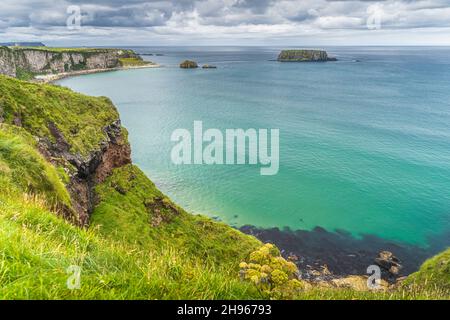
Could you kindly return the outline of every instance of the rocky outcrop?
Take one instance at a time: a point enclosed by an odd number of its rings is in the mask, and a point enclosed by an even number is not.
[[[217,67],[217,66],[206,64],[201,67],[204,69],[216,69]]]
[[[61,132],[53,122],[48,122],[48,127],[54,139],[53,143],[49,138],[41,138],[39,141],[39,148],[41,153],[52,162],[61,164],[61,162],[69,164],[73,169],[70,175],[70,182],[66,185],[71,196],[73,207],[76,212],[76,218],[74,222],[81,226],[87,226],[89,223],[89,218],[96,203],[94,188],[97,184],[102,182],[111,174],[113,169],[123,166],[127,164],[131,163],[131,151],[129,143],[123,133],[120,121],[119,119],[103,129],[107,137],[101,144],[99,149],[91,152],[88,156],[84,157],[70,152],[71,147]],[[65,217],[69,220],[74,220],[73,217]]]
[[[320,50],[283,50],[279,55],[277,59],[280,62],[317,62],[336,61],[336,58],[329,57],[326,51]]]
[[[180,69],[181,68],[187,69],[198,68],[198,64],[194,61],[188,60],[183,61],[180,65]]]
[[[129,58],[142,59],[131,50],[111,49],[62,49],[40,48],[14,47],[0,47],[0,74],[16,77],[20,77],[21,73],[25,72],[29,74],[51,74],[94,69],[109,69],[116,68],[121,66],[120,59],[125,58]]]
[[[389,251],[381,251],[375,259],[375,263],[382,268],[388,272],[392,276],[398,276],[402,268],[401,261]]]

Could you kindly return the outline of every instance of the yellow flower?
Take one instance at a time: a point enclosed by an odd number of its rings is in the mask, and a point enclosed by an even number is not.
[[[272,280],[275,285],[281,285],[288,281],[289,279],[288,275],[282,271],[277,269],[277,270],[272,271],[271,276]]]

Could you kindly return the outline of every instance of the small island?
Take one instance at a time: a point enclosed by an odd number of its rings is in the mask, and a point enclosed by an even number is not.
[[[217,69],[217,66],[213,65],[206,64],[201,67],[204,69]]]
[[[180,68],[189,69],[198,68],[198,64],[194,61],[188,60],[183,61],[180,65]]]
[[[337,61],[337,59],[333,57],[329,57],[326,51],[322,50],[309,50],[304,49],[300,50],[282,50],[278,57],[276,61],[283,62],[320,62],[333,61]]]

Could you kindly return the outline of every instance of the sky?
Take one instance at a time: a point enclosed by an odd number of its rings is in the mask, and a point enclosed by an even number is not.
[[[383,1],[367,0],[188,0],[163,1],[142,0],[0,0],[0,42],[41,41],[48,45],[97,45],[141,45],[145,46],[186,45],[287,45],[291,46],[338,45],[450,45],[450,0],[387,0]]]

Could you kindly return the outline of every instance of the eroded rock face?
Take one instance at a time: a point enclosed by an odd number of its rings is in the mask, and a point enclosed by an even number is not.
[[[76,212],[75,223],[81,226],[88,226],[90,216],[96,203],[96,199],[94,189],[96,184],[103,182],[112,172],[113,169],[126,165],[131,163],[131,151],[129,143],[123,135],[120,120],[118,120],[104,128],[107,138],[101,144],[99,149],[91,152],[87,157],[83,157],[78,154],[74,154],[70,152],[70,146],[64,136],[54,123],[49,122],[48,127],[55,141],[53,142],[46,138],[39,140],[39,148],[42,154],[52,162],[60,164],[62,161],[70,164],[76,170],[71,175],[67,188],[71,196],[73,206]],[[73,217],[65,216],[69,220],[74,220]]]
[[[336,61],[336,58],[332,58],[328,56],[327,52],[322,50],[283,50],[279,55],[277,60],[281,62],[317,62]]]

